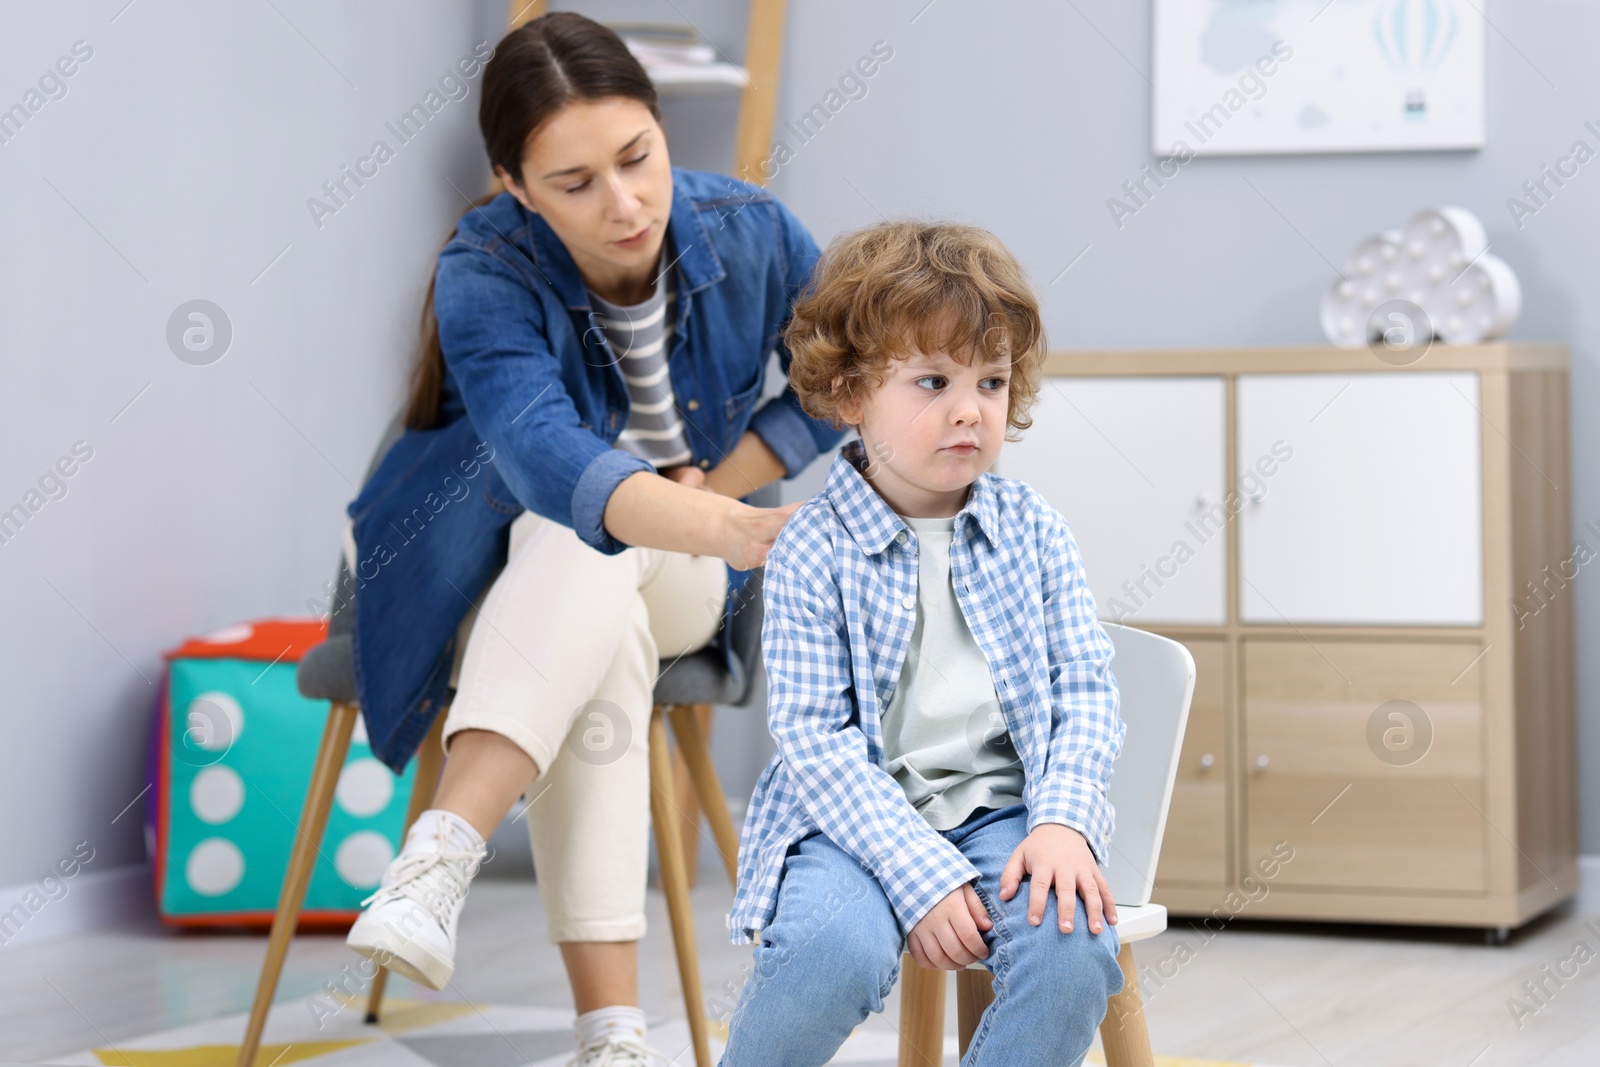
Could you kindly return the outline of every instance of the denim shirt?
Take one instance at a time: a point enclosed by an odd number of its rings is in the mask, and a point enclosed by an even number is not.
[[[446,371],[437,428],[403,432],[349,506],[357,552],[352,633],[356,690],[373,752],[398,773],[450,697],[448,684],[458,624],[505,561],[511,521],[526,508],[569,527],[599,552],[615,555],[628,547],[603,528],[605,506],[619,482],[652,464],[612,445],[628,420],[630,401],[625,381],[571,254],[543,219],[506,192],[464,216],[438,258],[433,299]],[[667,262],[676,273],[677,319],[668,370],[696,466],[713,468],[750,429],[774,452],[791,479],[844,433],[804,413],[792,385],[757,408],[769,356],[775,349],[786,377],[792,358],[780,335],[821,251],[797,218],[764,188],[722,175],[673,167]],[[724,618],[713,643],[736,678],[744,676],[726,636],[748,573],[729,568]]]
[[[823,833],[877,878],[905,934],[942,898],[980,874],[955,845],[930,826],[886,768],[881,716],[893,698],[910,645],[918,599],[918,537],[861,474],[865,447],[855,438],[838,449],[823,492],[802,505],[787,521],[769,553],[764,572],[762,646],[768,682],[768,720],[777,750],[755,786],[740,840],[736,897],[728,921],[731,942],[748,943],[772,920],[788,848],[813,832]],[[1080,831],[1099,865],[1107,866],[1114,819],[1108,783],[1125,735],[1112,663],[1114,648],[1098,620],[1075,540],[1061,514],[1027,483],[985,472],[973,483],[955,522],[950,554],[952,586],[964,618],[987,661],[1010,742],[1023,766],[1027,829],[1056,822]],[[991,702],[975,707],[968,739],[975,750],[992,741]]]

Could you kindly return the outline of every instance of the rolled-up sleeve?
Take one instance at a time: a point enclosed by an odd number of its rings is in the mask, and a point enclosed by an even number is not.
[[[825,420],[815,419],[803,410],[792,382],[778,395],[772,397],[753,414],[750,427],[783,463],[786,478],[793,478],[806,468],[821,452],[834,446],[843,438],[845,431],[834,427]],[[787,378],[792,361],[792,354],[783,338],[783,331],[792,317],[792,308],[800,292],[811,276],[821,253],[813,237],[796,216],[779,201],[774,200],[780,250],[783,257],[783,290],[784,308],[774,344],[783,374]]]
[[[439,257],[435,285],[435,305],[442,351],[475,429],[494,448],[494,467],[523,507],[572,528],[583,541],[605,554],[615,554],[629,547],[604,529],[603,515],[610,496],[620,482],[638,471],[655,470],[647,460],[609,445],[597,432],[581,425],[580,415],[561,379],[559,357],[550,347],[542,320],[542,305],[530,288],[544,282],[528,280],[486,251],[451,245]]]

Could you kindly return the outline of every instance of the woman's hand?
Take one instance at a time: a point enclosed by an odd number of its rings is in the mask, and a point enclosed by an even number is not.
[[[795,502],[774,508],[754,507],[728,497],[729,504],[717,538],[718,547],[715,553],[736,569],[747,570],[763,565],[782,526],[803,501]],[[713,486],[708,483],[706,472],[692,465],[683,465],[659,470],[661,475],[681,485],[715,493]]]
[[[798,501],[772,508],[755,507],[734,501],[725,523],[724,550],[718,553],[736,569],[747,570],[762,566],[785,522],[805,501]]]

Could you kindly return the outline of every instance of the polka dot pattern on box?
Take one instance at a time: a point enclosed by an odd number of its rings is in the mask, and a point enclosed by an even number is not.
[[[185,866],[185,874],[188,885],[196,892],[206,896],[218,896],[233,890],[245,876],[245,862],[243,854],[237,845],[223,838],[213,837],[201,841],[190,853]]]
[[[229,693],[213,690],[199,695],[188,703],[185,743],[208,752],[226,751],[239,737],[244,727],[244,711],[239,702]]]
[[[361,888],[372,888],[379,884],[384,870],[393,859],[396,852],[388,839],[372,831],[362,831],[350,835],[338,847],[334,856],[335,867],[341,876],[352,885]]]
[[[254,634],[254,626],[245,623],[226,626],[203,636],[199,640],[212,644],[231,644],[240,643],[249,639]]]
[[[202,822],[212,825],[226,823],[237,815],[243,806],[245,794],[244,784],[238,773],[227,767],[211,766],[203,769],[196,775],[189,792],[191,809]]]
[[[259,620],[255,623],[223,628],[170,653],[156,726],[162,751],[156,778],[153,858],[161,917],[176,924],[265,924],[274,909],[297,837],[297,828],[331,706],[299,694],[294,657],[315,644],[320,624],[313,620]],[[311,874],[302,914],[314,921],[345,920],[359,911],[361,900],[378,885],[403,836],[414,774],[411,766],[400,776],[376,758],[358,715]]]
[[[342,772],[336,790],[336,803],[349,814],[359,817],[373,816],[389,804],[393,794],[393,775],[382,763],[370,757],[349,762]]]

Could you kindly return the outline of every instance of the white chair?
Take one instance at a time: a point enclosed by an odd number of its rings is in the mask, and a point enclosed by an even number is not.
[[[1154,1067],[1131,945],[1166,930],[1166,907],[1149,902],[1195,681],[1195,664],[1188,650],[1176,641],[1121,625],[1101,623],[1115,646],[1114,669],[1120,692],[1120,713],[1128,728],[1108,791],[1115,810],[1114,861],[1105,873],[1118,911],[1119,962],[1126,982],[1122,991],[1111,998],[1100,1031],[1107,1067]],[[925,969],[906,954],[902,965],[899,1067],[939,1067],[943,1062],[945,972]],[[959,1050],[963,1057],[983,1011],[993,999],[990,972],[979,962],[957,972]]]

